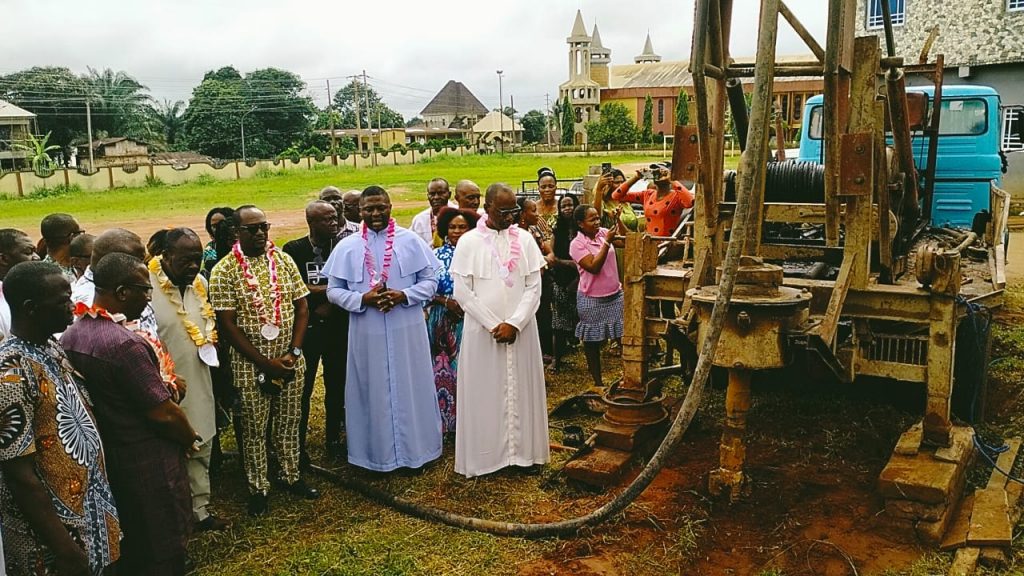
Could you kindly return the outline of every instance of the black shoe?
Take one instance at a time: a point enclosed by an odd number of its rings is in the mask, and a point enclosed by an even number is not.
[[[257,493],[250,495],[248,503],[247,511],[250,516],[257,517],[265,515],[268,511],[269,507],[269,500],[266,494]]]
[[[213,515],[209,515],[203,520],[196,523],[195,528],[197,532],[214,531],[223,531],[231,527],[231,522]]]
[[[320,494],[318,490],[308,485],[304,480],[301,479],[292,484],[286,485],[285,490],[294,495],[310,500],[315,500],[319,498]]]
[[[338,458],[346,455],[345,445],[340,441],[335,441],[326,443],[326,451],[329,456],[336,458]]]

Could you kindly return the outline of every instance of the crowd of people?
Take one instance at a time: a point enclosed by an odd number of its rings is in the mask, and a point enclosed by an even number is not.
[[[667,165],[652,165],[652,189],[631,193],[634,182],[615,169],[602,174],[593,205],[581,204],[574,194],[559,194],[556,173],[545,167],[538,172],[539,199],[520,197],[502,182],[481,189],[468,179],[456,183],[454,198],[447,180],[435,177],[427,186],[428,208],[414,217],[409,230],[394,222],[389,192],[378,186],[344,192],[330,185],[304,208],[308,234],[277,247],[266,213],[254,205],[212,208],[205,219],[206,243],[190,228],[157,231],[147,242],[123,227],[89,236],[71,214],[50,214],[41,221],[39,243],[18,229],[0,229],[0,531],[7,574],[184,574],[187,540],[194,531],[225,530],[231,523],[211,512],[210,471],[222,457],[219,432],[232,425],[249,492],[247,510],[252,517],[268,513],[272,488],[315,501],[320,493],[306,481],[311,405],[318,373],[324,382],[324,452],[374,473],[419,470],[442,455],[444,436],[454,435],[455,472],[472,478],[512,466],[534,469],[550,460],[544,372],[563,369],[569,349],[581,343],[594,386],[602,386],[601,345],[622,338],[621,233],[645,229],[654,236],[671,232],[694,196],[669,179]],[[643,203],[642,215],[630,203]]]

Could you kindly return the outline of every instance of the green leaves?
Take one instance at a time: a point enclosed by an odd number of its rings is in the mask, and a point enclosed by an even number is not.
[[[183,129],[186,143],[190,149],[218,158],[230,159],[243,157],[242,134],[244,124],[246,157],[271,158],[295,144],[306,145],[313,123],[317,118],[317,110],[308,96],[301,95],[306,85],[297,74],[271,67],[254,71],[242,76],[232,66],[206,73],[202,83],[194,89],[189,105],[183,116]]]
[[[352,129],[359,127],[365,129],[370,127],[399,128],[406,126],[403,116],[383,102],[374,88],[358,80],[354,79],[347,85],[337,91],[333,99],[334,107],[340,115],[340,122],[335,128]],[[358,108],[359,122],[357,127],[356,114]]]
[[[590,144],[599,145],[614,145],[618,146],[632,144],[637,141],[638,132],[636,124],[630,116],[625,106],[619,103],[611,102],[602,106],[600,120],[587,123],[586,128]]]

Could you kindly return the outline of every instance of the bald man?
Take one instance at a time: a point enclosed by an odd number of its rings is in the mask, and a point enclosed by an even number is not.
[[[87,307],[91,307],[94,303],[95,287],[92,268],[105,256],[112,253],[118,253],[130,255],[140,260],[145,260],[146,250],[141,238],[135,233],[123,228],[114,228],[104,232],[95,238],[90,259],[90,264],[82,275],[72,285],[72,302],[76,304],[80,303]],[[138,321],[139,327],[158,339],[159,335],[156,317],[151,306],[147,305]]]
[[[345,227],[352,230],[352,232],[359,232],[362,220],[359,205],[361,194],[361,190],[349,190],[343,196],[343,213],[339,216],[343,216],[346,222]]]
[[[340,240],[352,234],[351,230],[339,229],[339,219],[334,202],[314,201],[307,205],[305,215],[309,232],[307,236],[286,243],[283,249],[295,262],[310,293],[308,297],[309,319],[303,348],[306,366],[299,427],[300,467],[307,468],[310,462],[306,441],[311,403],[319,363],[323,363],[323,372],[325,424],[325,445],[328,455],[335,456],[342,454],[341,443],[341,430],[343,418],[347,341],[348,313],[327,301],[327,279],[322,270],[333,249]]]
[[[352,222],[348,221],[345,212],[345,202],[343,193],[336,186],[326,186],[319,192],[319,200],[329,203],[335,209],[338,220],[338,235],[336,239],[339,241],[349,234],[359,231],[359,221]],[[307,205],[307,213],[309,207]]]
[[[481,192],[479,186],[472,181],[467,179],[463,179],[458,182],[455,189],[455,199],[460,210],[472,210],[481,213],[485,212],[480,208],[481,196]]]

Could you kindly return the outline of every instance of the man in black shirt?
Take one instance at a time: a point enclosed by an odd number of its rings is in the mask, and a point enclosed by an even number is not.
[[[319,363],[323,364],[326,449],[331,456],[341,454],[341,429],[344,410],[344,395],[346,364],[348,323],[347,313],[326,301],[327,278],[320,272],[334,247],[346,234],[339,235],[339,220],[337,212],[330,202],[315,200],[307,205],[305,213],[310,235],[286,243],[282,249],[295,261],[310,292],[308,297],[309,321],[303,351],[306,358],[306,365],[300,425],[301,466],[308,467],[309,459],[306,442],[311,400]]]

